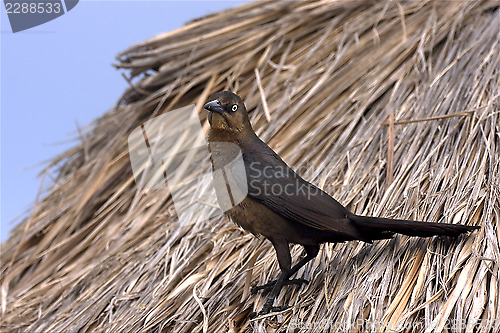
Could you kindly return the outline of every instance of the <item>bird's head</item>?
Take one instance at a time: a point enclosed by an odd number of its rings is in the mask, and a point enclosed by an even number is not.
[[[213,129],[225,130],[236,133],[241,133],[247,130],[252,129],[251,126],[246,108],[241,98],[237,95],[228,91],[221,91],[210,96],[208,101],[204,106],[205,109],[209,111],[209,115],[208,119],[211,127]]]

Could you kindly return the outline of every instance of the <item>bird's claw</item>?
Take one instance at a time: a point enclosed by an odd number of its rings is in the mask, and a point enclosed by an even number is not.
[[[263,295],[267,294],[271,291],[274,286],[277,280],[273,280],[263,285],[251,287],[251,294],[253,295],[257,294],[260,290],[263,290]],[[299,278],[297,279],[293,279],[285,280],[282,285],[299,285],[306,284],[309,282],[308,281],[304,279]]]
[[[286,310],[291,307],[288,305],[284,305],[280,306],[272,306],[269,308],[268,309],[264,308],[257,314],[260,316],[267,314],[271,312],[280,312]]]
[[[290,307],[289,305],[275,306],[266,307],[266,305],[264,305],[263,309],[259,312],[258,313],[254,312],[251,313],[250,316],[251,319],[254,319],[260,316],[262,316],[268,314],[272,312],[280,312],[289,309]]]
[[[275,284],[277,280],[273,280],[265,284],[252,287],[250,292],[253,295],[257,294],[260,290],[263,290],[264,294],[265,293],[271,292],[270,291]]]

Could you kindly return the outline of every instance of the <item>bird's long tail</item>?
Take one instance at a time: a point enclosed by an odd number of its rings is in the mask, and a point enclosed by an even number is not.
[[[480,228],[481,227],[455,224],[426,222],[394,219],[360,216],[353,214],[349,217],[358,228],[366,235],[372,239],[390,238],[393,233],[398,233],[410,236],[429,237],[436,235],[455,237],[463,233],[469,232]]]

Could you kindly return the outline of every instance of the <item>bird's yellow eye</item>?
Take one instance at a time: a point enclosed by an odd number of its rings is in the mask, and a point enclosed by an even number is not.
[[[238,105],[234,104],[232,107],[232,111],[234,112],[238,109]]]

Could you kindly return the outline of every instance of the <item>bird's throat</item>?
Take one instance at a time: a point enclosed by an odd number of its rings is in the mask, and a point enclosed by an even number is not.
[[[217,112],[211,112],[208,117],[209,123],[212,129],[227,130],[229,129],[229,125],[227,121],[224,117],[224,116]]]

